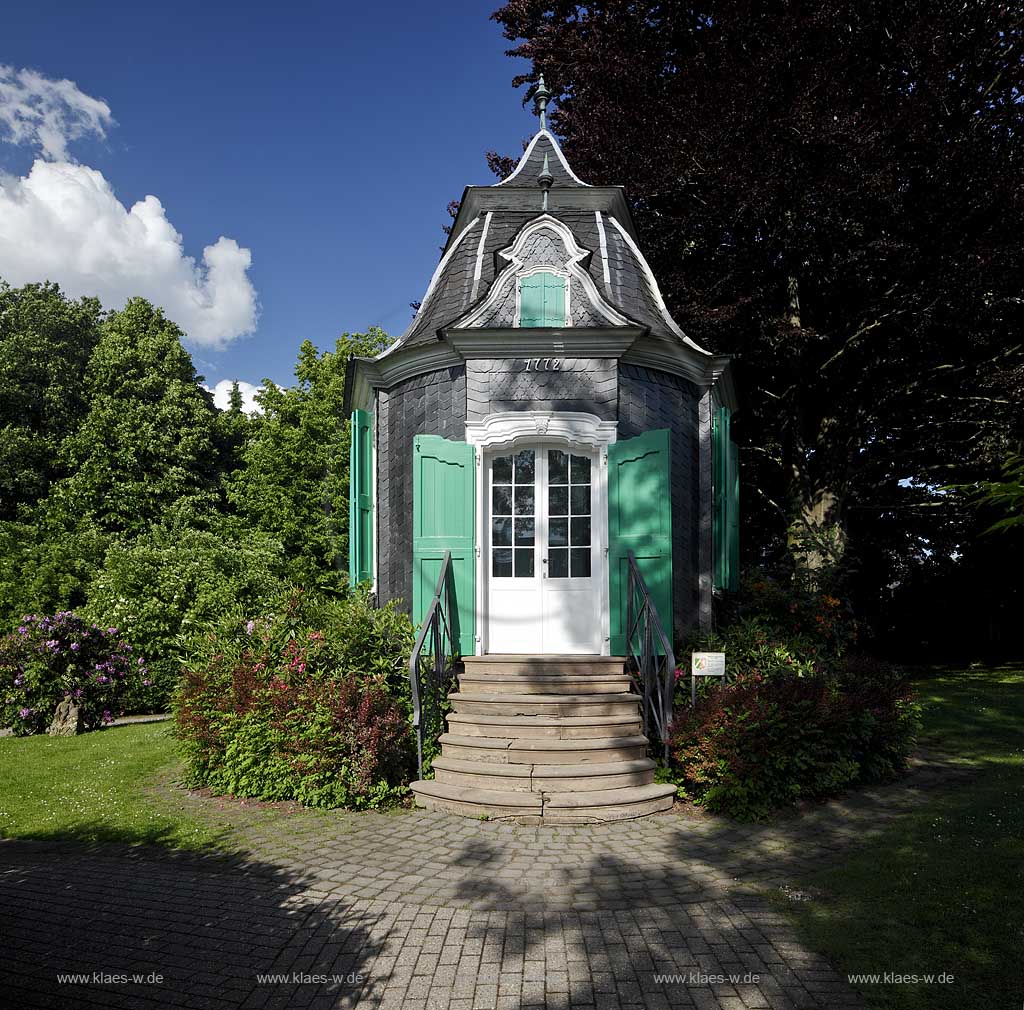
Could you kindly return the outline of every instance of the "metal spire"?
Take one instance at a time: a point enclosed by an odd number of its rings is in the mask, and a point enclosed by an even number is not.
[[[542,208],[543,212],[548,210],[548,193],[553,183],[553,176],[549,169],[548,153],[545,153],[542,169],[538,176],[537,181],[543,192]]]
[[[546,130],[546,109],[551,93],[545,86],[543,75],[541,73],[533,98],[535,105],[535,111],[539,118],[541,130]]]

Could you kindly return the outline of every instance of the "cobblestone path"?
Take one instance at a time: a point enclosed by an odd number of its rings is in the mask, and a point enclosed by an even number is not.
[[[327,1008],[334,1007],[477,1010],[529,1007],[572,1008],[689,1007],[727,1010],[860,1007],[860,999],[825,960],[802,946],[763,892],[837,856],[963,772],[933,756],[917,762],[907,779],[764,826],[740,826],[716,819],[693,820],[674,814],[599,826],[523,827],[420,811],[374,814],[324,813],[215,800],[162,788],[162,799],[227,818],[230,855],[182,853],[148,847],[0,841],[0,911],[5,947],[0,973],[7,1005],[21,1007]]]

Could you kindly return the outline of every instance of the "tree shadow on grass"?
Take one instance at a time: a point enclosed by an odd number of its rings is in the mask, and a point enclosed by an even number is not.
[[[5,936],[2,991],[12,1007],[85,1007],[352,1007],[375,992],[380,983],[369,977],[369,967],[382,948],[383,915],[327,895],[312,876],[241,856],[108,844],[81,845],[12,840],[0,841],[0,914]],[[59,975],[80,975],[78,981],[61,981]],[[284,976],[260,980],[259,975]]]

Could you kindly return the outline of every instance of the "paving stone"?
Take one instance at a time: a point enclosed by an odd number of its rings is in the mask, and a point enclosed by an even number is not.
[[[737,1008],[860,1007],[860,998],[823,958],[801,946],[782,915],[752,888],[784,884],[814,866],[824,866],[963,773],[940,756],[922,755],[908,779],[768,825],[739,826],[713,818],[698,822],[672,815],[602,825],[525,827],[419,811],[356,814],[271,808],[208,800],[163,784],[153,797],[227,823],[228,854],[209,855],[140,847],[0,840],[0,920],[5,923],[4,999],[19,1007],[290,1008],[345,1008],[491,1010],[500,1006]],[[160,985],[57,984],[56,972],[161,972]],[[653,973],[759,974],[759,985],[654,984]],[[327,983],[293,980],[294,973],[341,976]],[[259,980],[270,973],[286,976],[284,981]]]

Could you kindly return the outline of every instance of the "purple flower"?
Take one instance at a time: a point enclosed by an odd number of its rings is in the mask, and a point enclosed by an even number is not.
[[[24,681],[23,675],[19,675],[15,676],[13,683],[17,687],[22,685]]]
[[[19,715],[21,719],[26,719],[32,714],[32,710],[28,708],[23,708],[19,710]]]
[[[74,691],[74,695],[77,699],[78,698],[82,697],[83,693],[83,689],[79,688]]]
[[[148,679],[144,679],[142,682],[143,686],[149,687],[152,683],[152,681]]]
[[[70,648],[73,651],[77,651],[81,648],[80,647],[79,643],[75,642],[71,643]]]
[[[23,636],[27,634],[28,630],[26,626],[22,625],[17,629],[19,634]]]
[[[116,635],[118,630],[118,629],[114,627],[110,627],[107,629],[107,633],[112,635]]]
[[[45,642],[46,647],[52,651],[56,651],[59,647],[59,641],[52,639]]]
[[[246,632],[248,635],[252,635],[254,631],[255,627],[255,620],[249,620],[246,624]]]
[[[97,682],[101,684],[105,684],[108,682],[108,678],[100,673],[96,678]]]
[[[140,657],[137,662],[137,665],[141,666],[144,665],[144,659]]]
[[[102,721],[106,724],[112,722],[113,718],[109,710],[104,710],[102,716]]]

